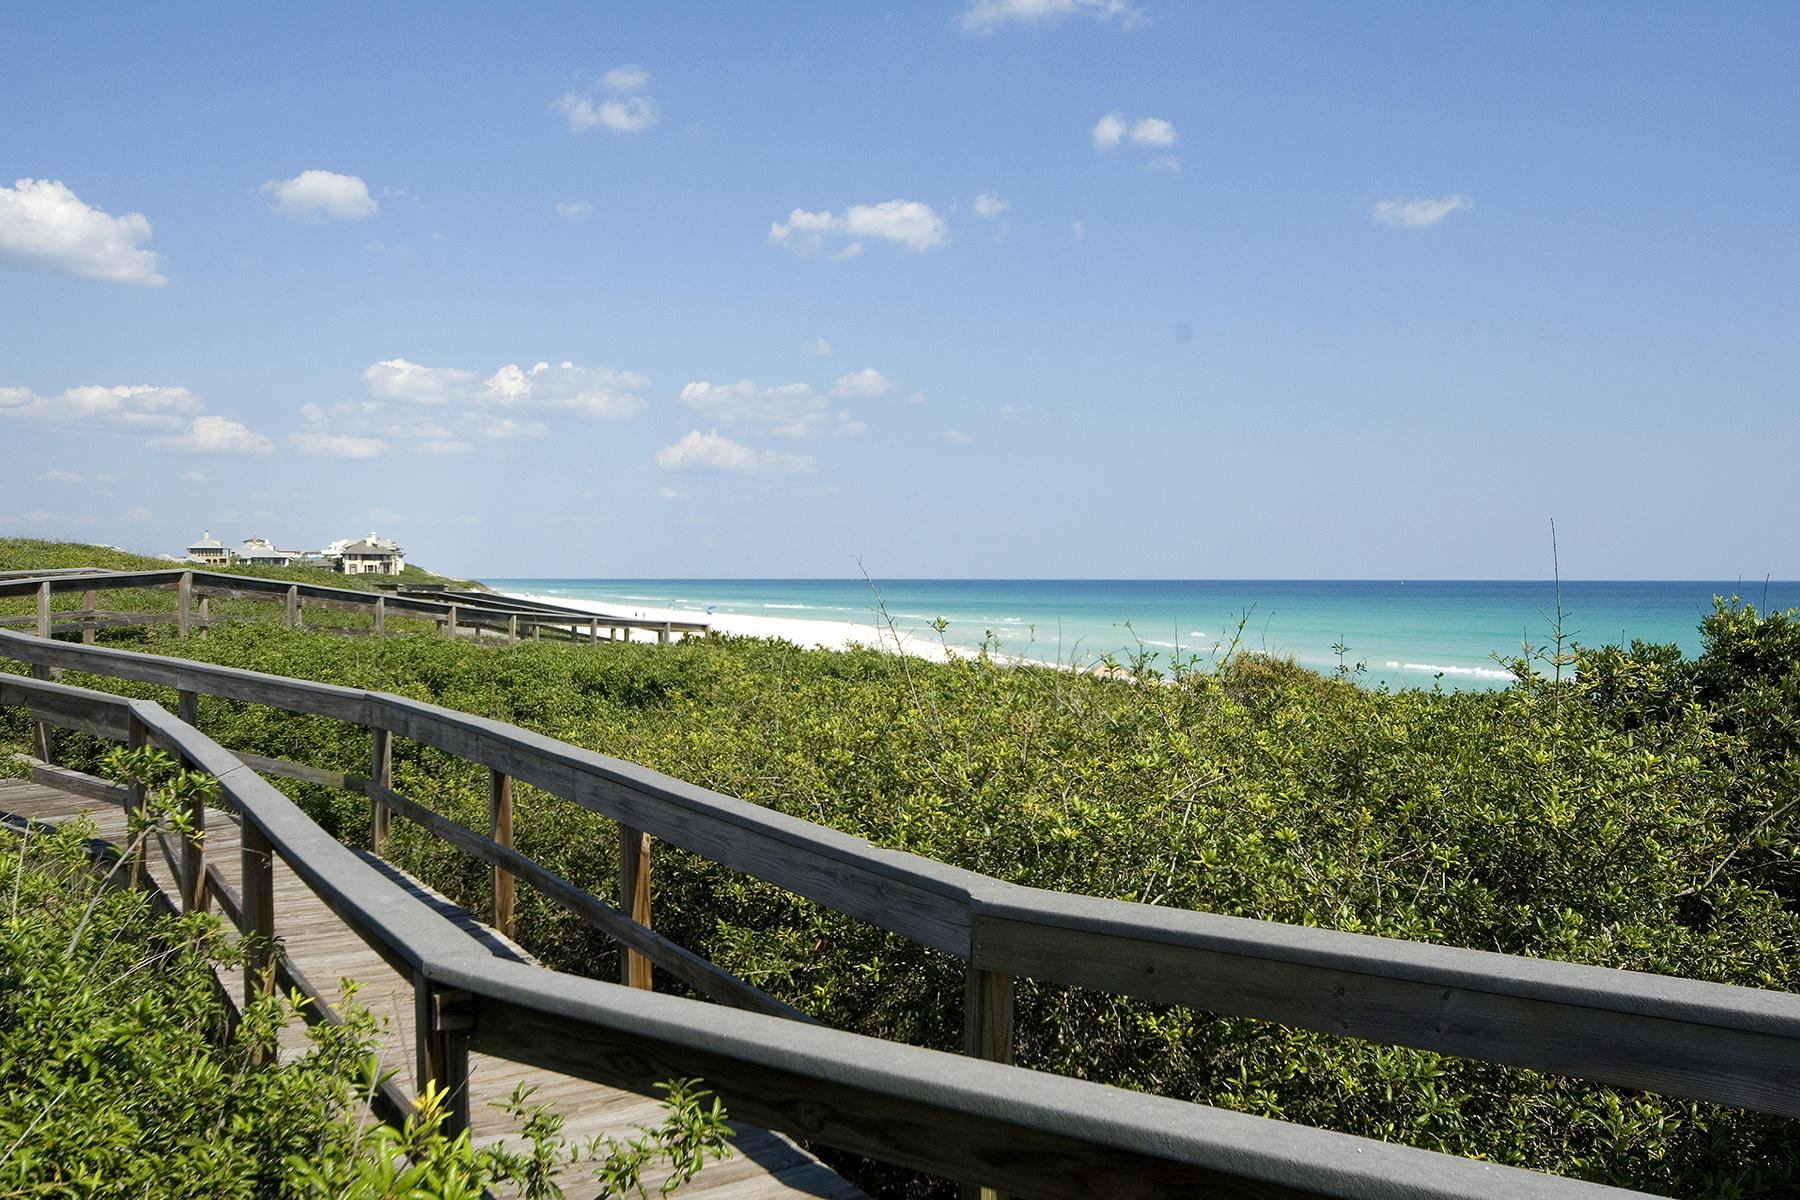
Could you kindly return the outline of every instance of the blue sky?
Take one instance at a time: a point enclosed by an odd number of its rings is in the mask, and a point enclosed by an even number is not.
[[[1571,578],[1800,578],[1800,405],[1800,90],[1795,5],[1205,5],[1147,0],[957,0],[943,4],[425,6],[7,6],[0,18],[0,534],[64,537],[174,553],[202,532],[305,549],[374,529],[435,569],[496,576],[845,576],[1071,577],[1545,577],[1553,517]]]

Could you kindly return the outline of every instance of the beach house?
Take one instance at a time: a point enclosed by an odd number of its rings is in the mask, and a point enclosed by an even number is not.
[[[240,561],[254,565],[277,566],[290,566],[298,556],[298,552],[278,550],[269,542],[255,534],[242,543],[241,547],[236,553],[236,558]]]
[[[232,560],[232,553],[207,531],[203,532],[203,537],[187,547],[187,556],[189,560],[211,566],[227,566]]]
[[[363,538],[326,549],[329,556],[335,552],[341,573],[350,574],[372,574],[398,575],[404,570],[404,551],[392,540],[380,538],[372,531]]]

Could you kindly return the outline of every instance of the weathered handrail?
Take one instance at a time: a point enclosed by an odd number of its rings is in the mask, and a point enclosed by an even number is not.
[[[185,633],[191,620],[188,600],[227,599],[284,603],[288,625],[298,625],[303,606],[372,616],[378,634],[385,617],[431,620],[449,637],[470,630],[506,635],[510,639],[547,633],[572,640],[597,641],[600,629],[610,635],[645,630],[665,642],[675,635],[706,634],[707,624],[604,616],[508,599],[504,604],[488,598],[472,603],[456,598],[435,600],[404,593],[374,592],[178,568],[143,571],[46,571],[0,575],[0,599],[35,597],[39,602],[38,622],[56,631],[84,631],[128,624],[129,614],[95,612],[90,594],[115,589],[175,590],[179,597],[175,614],[139,615],[178,623]],[[70,593],[89,595],[82,611],[50,610],[50,597]],[[0,624],[26,622],[30,617],[0,619]]]
[[[65,667],[337,718],[410,738],[525,782],[664,841],[969,962],[971,971],[1084,986],[1132,996],[1792,1116],[1800,1114],[1800,995],[1085,897],[1023,887],[894,850],[509,725],[396,696],[118,650],[77,646],[0,632],[0,653],[42,667]]]
[[[1635,1193],[1323,1131],[885,1041],[571,976],[502,959],[321,830],[295,804],[206,736],[153,703],[0,674],[0,700],[115,736],[165,745],[192,767],[212,773],[243,821],[245,882],[238,924],[247,931],[273,929],[266,885],[269,855],[278,854],[363,940],[413,979],[417,995],[419,1076],[465,1097],[470,1049],[649,1094],[659,1079],[698,1075],[743,1120],[883,1160],[1031,1196],[1407,1197],[1428,1200],[1559,1198],[1593,1200]],[[247,972],[246,988],[262,988],[263,977]]]

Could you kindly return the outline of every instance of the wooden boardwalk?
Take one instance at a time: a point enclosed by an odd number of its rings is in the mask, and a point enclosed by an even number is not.
[[[340,999],[339,979],[359,981],[358,1001],[385,1021],[379,1056],[409,1095],[417,1093],[413,986],[351,932],[278,858],[275,867],[275,929],[288,957],[329,999]],[[548,1102],[565,1117],[564,1134],[581,1142],[601,1133],[624,1139],[636,1134],[635,1125],[659,1123],[663,1111],[657,1100],[478,1054],[470,1054],[471,1120],[476,1141],[483,1143],[517,1134],[495,1103],[503,1101],[520,1081],[538,1086],[533,1102]],[[710,1164],[678,1194],[713,1200],[754,1200],[795,1196],[858,1200],[864,1195],[782,1135],[733,1122],[733,1158]],[[86,810],[94,816],[100,837],[122,842],[126,821],[122,809],[39,784],[0,781],[0,813],[56,824]],[[387,875],[489,946],[496,955],[531,963],[529,954],[452,902],[378,858],[364,854]],[[238,829],[225,814],[208,811],[207,853],[234,887],[240,887]],[[174,894],[170,869],[153,844],[147,861],[153,877],[167,894]],[[286,1048],[296,1050],[306,1044],[303,1029],[291,1027]],[[574,1195],[581,1191],[574,1168],[562,1179]],[[241,995],[241,978],[235,975],[225,981],[231,994]],[[645,1178],[652,1191],[661,1181],[657,1176]]]

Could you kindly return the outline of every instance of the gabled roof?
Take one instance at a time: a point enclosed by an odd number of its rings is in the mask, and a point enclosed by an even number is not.
[[[397,547],[374,544],[367,540],[359,540],[348,544],[343,547],[341,553],[348,555],[373,555],[392,556],[400,553]]]
[[[204,532],[203,537],[190,545],[188,550],[205,549],[222,549],[222,543],[212,537],[209,530]]]

